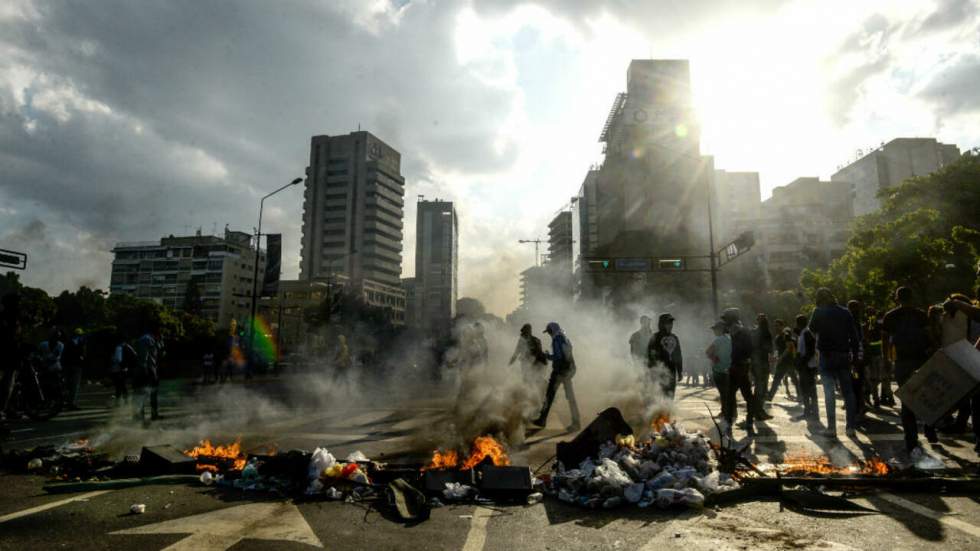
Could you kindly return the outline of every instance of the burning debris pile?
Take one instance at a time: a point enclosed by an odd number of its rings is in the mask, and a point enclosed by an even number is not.
[[[683,428],[664,417],[654,421],[649,438],[639,442],[631,432],[616,434],[614,438],[601,443],[595,456],[585,458],[574,468],[568,469],[560,458],[550,479],[545,486],[548,493],[562,501],[590,508],[616,508],[628,504],[643,508],[653,505],[663,509],[678,506],[697,508],[704,506],[705,496],[737,487],[737,483],[728,475],[718,471],[711,454],[710,442],[700,433],[687,433]],[[599,416],[610,414],[608,410]]]
[[[15,472],[22,472],[45,475],[55,480],[72,481],[110,478],[116,469],[116,462],[111,461],[107,454],[96,452],[88,439],[83,438],[76,441],[63,444],[59,446],[40,446],[26,450],[14,450],[0,457],[0,465]]]

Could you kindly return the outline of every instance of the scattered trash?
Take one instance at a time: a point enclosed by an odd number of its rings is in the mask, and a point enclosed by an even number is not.
[[[31,471],[40,469],[43,465],[42,459],[38,458],[34,458],[27,462],[27,470]]]
[[[209,471],[205,471],[201,473],[200,478],[201,483],[207,486],[211,485],[215,482],[215,478],[213,474]]]
[[[544,494],[540,492],[534,492],[527,497],[526,503],[529,505],[533,505],[542,502],[544,497]]]
[[[647,440],[640,442],[631,434],[618,433],[608,441],[598,443],[594,458],[588,457],[569,470],[561,461],[556,463],[550,483],[543,486],[547,492],[563,501],[590,508],[616,508],[629,503],[643,509],[652,505],[664,509],[679,506],[697,509],[704,507],[705,495],[737,487],[737,483],[729,476],[718,472],[708,440],[700,433],[687,433],[681,426],[661,418],[654,424],[653,431]],[[616,426],[621,417],[615,412],[606,414]],[[581,445],[576,451],[585,453]]]
[[[141,514],[145,513],[146,508],[145,504],[140,503],[131,505],[130,510],[131,514]]]
[[[476,491],[473,487],[458,483],[446,483],[443,494],[447,500],[460,500],[465,499],[476,492]]]
[[[344,461],[351,462],[366,462],[370,461],[368,457],[359,450],[350,453]]]

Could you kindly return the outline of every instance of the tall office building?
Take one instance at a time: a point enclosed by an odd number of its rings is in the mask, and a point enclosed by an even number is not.
[[[955,161],[961,155],[958,146],[940,143],[935,138],[898,138],[892,140],[837,171],[832,175],[831,180],[851,183],[851,194],[854,200],[854,215],[860,216],[877,210],[880,206],[877,194],[879,190],[897,185],[911,177],[928,175]]]
[[[349,278],[351,287],[369,297],[370,303],[394,310],[393,322],[404,321],[405,294],[401,282],[404,179],[400,173],[400,153],[366,130],[338,136],[313,136],[311,143],[310,164],[308,168],[304,200],[300,280],[330,280],[334,275]]]
[[[415,293],[420,327],[425,331],[438,336],[448,336],[456,313],[456,304],[458,296],[458,218],[452,202],[437,200],[431,201],[421,201],[417,203]]]
[[[597,242],[594,253],[599,256],[644,258],[650,259],[705,256],[709,248],[707,207],[710,183],[713,178],[713,159],[700,155],[700,131],[693,109],[688,60],[632,60],[627,71],[627,92],[617,95],[599,139],[605,143],[605,159],[599,171],[596,187]],[[664,292],[696,289],[701,283],[694,273],[685,278],[651,275],[646,281]],[[624,288],[635,280],[628,274],[597,274],[595,284],[606,287]]]

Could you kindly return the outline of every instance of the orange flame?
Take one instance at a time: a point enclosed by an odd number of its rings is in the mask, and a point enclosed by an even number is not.
[[[455,450],[437,450],[433,452],[432,461],[421,470],[440,470],[451,469],[470,470],[489,457],[495,466],[505,466],[510,465],[510,460],[503,446],[491,436],[482,436],[475,439],[465,460],[460,464],[460,454]]]
[[[443,451],[437,450],[433,452],[433,456],[431,462],[422,470],[434,470],[453,469],[457,467],[459,463],[458,451],[454,450]]]
[[[888,475],[891,470],[885,461],[876,456],[869,459],[865,462],[844,466],[835,466],[826,456],[812,456],[804,454],[787,456],[781,470],[784,475],[855,475],[878,476]]]
[[[652,420],[651,425],[651,429],[655,432],[661,432],[664,428],[671,420],[668,413],[662,413]]]
[[[467,470],[471,469],[483,461],[485,458],[490,457],[495,466],[506,466],[511,464],[508,456],[502,445],[490,436],[483,436],[475,439],[472,446],[469,457],[461,466],[461,470]]]
[[[192,449],[183,452],[185,455],[199,459],[203,458],[208,459],[220,459],[233,461],[232,470],[242,470],[246,466],[247,460],[241,449],[240,438],[227,446],[221,445],[214,446],[209,439],[202,440],[199,445]],[[211,470],[217,471],[217,468],[212,465],[202,464],[198,463],[198,471]]]

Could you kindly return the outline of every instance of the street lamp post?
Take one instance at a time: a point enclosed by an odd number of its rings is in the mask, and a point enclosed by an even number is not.
[[[257,311],[257,283],[259,264],[259,259],[260,245],[262,233],[262,218],[265,200],[275,194],[287,188],[302,182],[303,178],[296,178],[289,183],[277,189],[261,198],[256,236],[256,244],[255,253],[253,261],[254,266],[251,296],[250,320],[249,327],[249,344],[248,349],[249,353],[248,364],[251,365],[254,357],[255,320]]]

